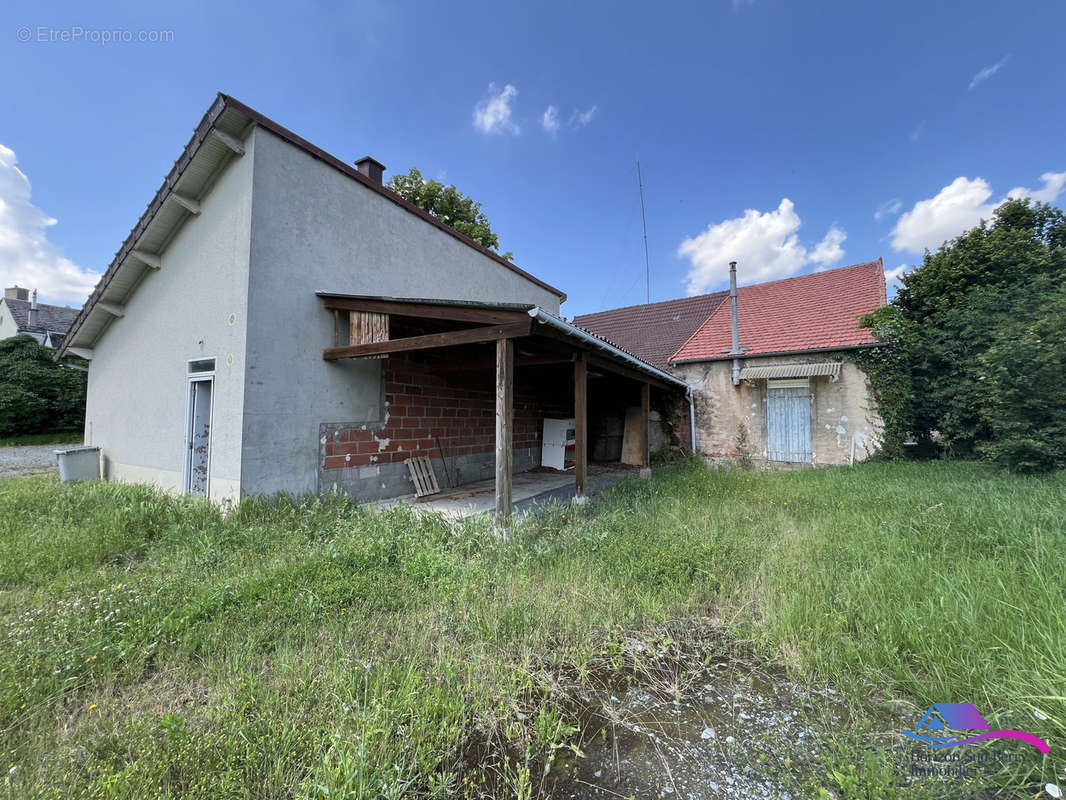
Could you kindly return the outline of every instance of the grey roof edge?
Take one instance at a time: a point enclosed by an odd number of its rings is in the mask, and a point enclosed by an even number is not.
[[[185,147],[133,228],[125,239],[108,267],[71,325],[63,344],[53,358],[59,361],[66,353],[88,315],[99,301],[124,262],[148,227],[188,165],[199,150],[200,146],[217,120],[226,109],[225,95],[219,94],[202,118]]]
[[[688,390],[688,384],[674,376],[646,362],[605,339],[572,323],[566,321],[538,307],[533,307],[528,312],[535,322],[548,325],[564,333],[578,338],[615,357],[628,363],[638,370],[650,374],[663,381]]]
[[[567,296],[565,292],[543,281],[504,258],[499,254],[476,242],[389,189],[359,172],[353,165],[345,162],[257,111],[228,95],[218,94],[226,107],[232,108],[286,141],[335,168],[409,212],[429,223],[471,248],[486,256],[560,298],[560,303],[564,302]]]
[[[291,144],[330,165],[409,212],[421,218],[475,250],[559,297],[560,304],[566,300],[566,293],[539,279],[464,235],[388,189],[364,176],[353,166],[349,165],[257,111],[224,93],[218,93],[192,134],[190,139],[135,225],[127,236],[70,327],[64,345],[55,353],[55,360],[62,358],[88,316],[107,289],[114,277],[165,201],[221,115],[228,109],[232,109]]]

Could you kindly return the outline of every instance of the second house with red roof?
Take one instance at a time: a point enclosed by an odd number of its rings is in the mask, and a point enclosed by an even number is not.
[[[775,466],[847,464],[866,459],[878,449],[882,423],[868,378],[856,363],[860,350],[880,346],[860,319],[887,303],[883,264],[880,260],[801,276],[735,288],[735,268],[731,290],[681,299],[617,309],[576,317],[574,323],[605,338],[651,364],[669,371],[689,384],[696,425],[674,426],[687,434],[691,429],[695,451],[715,461],[742,460],[761,466]]]

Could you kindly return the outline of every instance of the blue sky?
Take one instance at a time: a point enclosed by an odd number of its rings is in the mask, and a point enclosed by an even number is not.
[[[644,262],[635,162],[641,160],[646,190],[653,301],[722,287],[729,259],[738,259],[743,283],[883,257],[888,271],[920,261],[922,250],[972,225],[1012,191],[1060,201],[1066,178],[1066,8],[1061,1],[937,3],[789,2],[785,0],[707,0],[694,4],[262,3],[235,6],[191,1],[179,4],[8,3],[0,31],[0,73],[6,77],[0,133],[0,279],[41,288],[42,298],[79,304],[144,208],[217,91],[227,92],[347,161],[371,153],[395,173],[415,166],[479,199],[515,263],[570,293],[563,313],[576,314],[644,301]],[[168,31],[165,42],[103,42],[103,31]]]

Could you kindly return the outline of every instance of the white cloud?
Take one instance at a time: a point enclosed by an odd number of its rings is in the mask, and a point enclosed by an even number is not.
[[[971,179],[960,176],[933,197],[918,202],[900,217],[892,233],[892,246],[897,250],[921,253],[925,249],[934,250],[947,240],[978,224],[980,220],[989,218],[997,205],[988,201],[992,194],[991,186],[982,178]]]
[[[902,264],[891,270],[885,270],[886,291],[889,295],[893,294],[901,285],[901,279],[909,267],[907,264]]]
[[[1008,199],[1015,199],[1028,197],[1035,201],[1049,203],[1054,201],[1066,186],[1066,172],[1053,173],[1049,172],[1041,175],[1040,179],[1044,182],[1044,187],[1039,190],[1033,190],[1022,187],[1016,187],[1007,194]]]
[[[687,276],[687,294],[694,295],[721,284],[727,279],[729,261],[738,260],[744,283],[750,283],[793,275],[810,262],[827,264],[844,256],[842,244],[847,235],[835,225],[811,252],[799,241],[798,232],[802,223],[790,199],[783,198],[776,210],[763,212],[748,208],[741,217],[710,225],[703,233],[683,240],[678,249],[678,254],[689,259],[691,266]]]
[[[983,219],[990,219],[998,206],[1008,198],[1027,197],[1044,202],[1054,201],[1066,186],[1066,172],[1058,173],[1046,173],[1041,176],[1044,186],[1037,191],[1021,187],[1014,188],[1001,201],[989,201],[994,192],[988,182],[982,178],[971,179],[960,176],[939,191],[934,197],[919,201],[900,217],[892,233],[892,245],[896,250],[919,253],[926,249],[934,250],[946,241],[961,234],[977,225]]]
[[[922,119],[916,126],[909,135],[909,138],[912,143],[917,143],[924,133],[926,125],[926,121]]]
[[[554,136],[558,131],[560,124],[557,107],[553,105],[549,105],[543,113],[541,117],[540,123],[544,131]]]
[[[17,284],[30,289],[37,288],[42,301],[60,303],[82,304],[93,289],[100,276],[96,273],[81,268],[65,257],[61,248],[47,239],[48,229],[57,222],[32,203],[30,182],[25,174],[18,168],[16,154],[9,148],[0,143],[0,279],[5,287]]]
[[[977,72],[973,77],[968,88],[972,90],[985,81],[993,76],[1005,65],[1009,58],[1009,54],[994,64],[989,66],[984,67]]]
[[[493,83],[489,83],[488,96],[476,105],[474,111],[474,126],[484,134],[505,133],[516,135],[520,132],[519,126],[512,120],[512,104],[519,91],[512,84],[506,84],[501,90]]]
[[[845,232],[836,225],[832,225],[824,238],[809,252],[809,260],[823,266],[827,266],[839,261],[843,257],[845,252],[842,246],[847,237]]]
[[[874,214],[874,220],[879,221],[889,216],[896,216],[902,209],[903,203],[901,198],[895,198],[880,205]]]
[[[596,114],[598,109],[596,104],[583,111],[575,110],[568,121],[569,127],[585,127],[592,121]]]

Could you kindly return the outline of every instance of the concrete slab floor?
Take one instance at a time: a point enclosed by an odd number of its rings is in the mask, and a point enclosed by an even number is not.
[[[421,510],[440,513],[452,519],[460,519],[477,514],[493,513],[495,509],[495,484],[493,478],[442,490],[443,496],[420,501],[412,494],[381,501],[379,505],[386,508],[405,503]],[[521,513],[552,501],[566,502],[574,498],[574,470],[563,472],[538,470],[513,474],[512,482],[512,513]],[[639,469],[624,465],[609,464],[605,465],[590,465],[588,475],[587,496],[595,495],[622,479],[629,477],[638,478]]]

